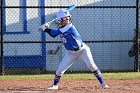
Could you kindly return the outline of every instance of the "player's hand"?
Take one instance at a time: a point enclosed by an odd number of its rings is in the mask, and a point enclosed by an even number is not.
[[[47,23],[46,23],[40,26],[39,29],[40,29],[44,31],[44,30],[49,28],[50,24],[49,22]]]

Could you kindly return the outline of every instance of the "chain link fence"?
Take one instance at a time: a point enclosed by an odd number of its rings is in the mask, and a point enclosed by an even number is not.
[[[137,47],[136,50],[131,52],[133,46],[135,41],[133,38],[135,36],[134,33],[136,33],[136,38],[138,38],[138,33],[137,29],[139,24],[138,20],[139,4],[139,0],[80,0],[21,0],[1,0],[1,60],[1,74],[26,74],[43,73],[45,72],[50,73],[54,73],[61,61],[66,51],[64,47],[61,43],[59,37],[52,38],[47,34],[43,32],[38,29],[40,25],[51,20],[55,17],[56,12],[61,9],[65,9],[73,4],[77,4],[77,8],[71,11],[72,19],[73,24],[75,25],[81,35],[83,40],[90,48],[93,55],[94,60],[98,67],[103,71],[138,71],[139,67],[138,59],[138,42],[136,43]],[[77,61],[66,71],[71,73],[76,72],[88,72],[90,71],[83,62],[78,58]],[[51,25],[51,28],[56,28],[59,26],[55,23]],[[136,52],[133,56],[134,51]]]

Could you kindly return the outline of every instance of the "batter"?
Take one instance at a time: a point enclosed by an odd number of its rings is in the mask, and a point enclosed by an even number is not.
[[[67,69],[74,63],[75,59],[79,58],[83,60],[87,66],[93,73],[95,77],[96,77],[103,88],[106,89],[110,87],[105,83],[105,82],[99,69],[94,62],[90,49],[82,40],[81,37],[78,32],[74,25],[71,22],[71,17],[70,13],[66,10],[60,10],[56,15],[59,22],[61,26],[57,29],[49,29],[49,23],[45,24],[40,27],[43,31],[47,32],[50,36],[55,37],[59,35],[61,39],[61,40],[65,47],[67,51],[62,61],[58,67],[58,68],[55,74],[55,78],[54,81],[53,86],[48,88],[49,89],[58,89],[58,84],[62,76]]]

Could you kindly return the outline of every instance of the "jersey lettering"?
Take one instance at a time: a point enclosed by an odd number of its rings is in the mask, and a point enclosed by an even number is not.
[[[62,44],[63,43],[67,43],[67,40],[63,37],[61,37]]]

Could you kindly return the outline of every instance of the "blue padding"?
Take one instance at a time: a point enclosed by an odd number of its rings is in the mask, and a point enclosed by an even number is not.
[[[4,63],[3,64],[4,68],[13,68],[22,67],[20,68],[24,67],[22,68],[31,67],[37,67],[41,68],[46,67],[46,63],[45,58],[44,60],[42,56],[18,56],[14,57],[10,56],[12,57],[4,57]]]

